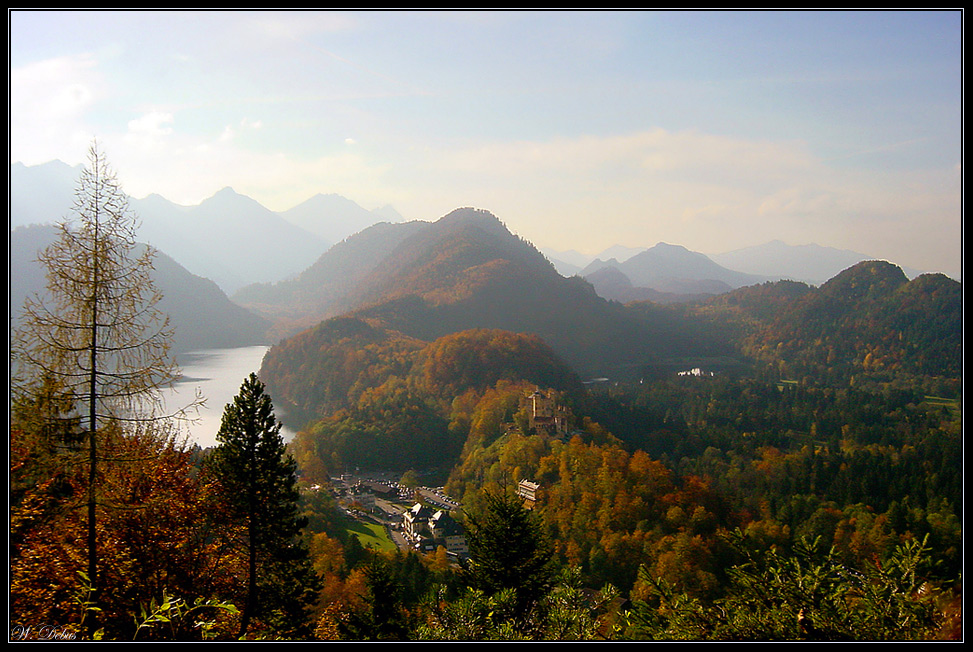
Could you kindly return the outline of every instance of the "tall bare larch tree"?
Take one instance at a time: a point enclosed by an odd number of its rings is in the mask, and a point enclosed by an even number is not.
[[[103,460],[100,445],[107,428],[122,429],[162,417],[162,393],[178,376],[171,353],[172,329],[167,316],[158,307],[161,297],[152,280],[154,250],[136,242],[137,217],[129,210],[128,200],[96,142],[91,145],[86,166],[79,178],[72,215],[59,223],[57,239],[37,256],[46,273],[46,290],[26,300],[22,316],[13,329],[11,344],[11,388],[14,400],[51,391],[74,408],[69,416],[82,424],[87,464],[87,569],[91,602],[97,603],[98,587],[97,519],[99,463]]]

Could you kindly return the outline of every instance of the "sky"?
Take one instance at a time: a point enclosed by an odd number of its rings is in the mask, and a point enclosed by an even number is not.
[[[55,159],[79,165],[96,138],[128,194],[139,198],[154,192],[182,205],[196,205],[226,186],[282,212],[320,193],[342,195],[369,209],[391,205],[407,219],[432,221],[459,207],[472,206],[492,211],[513,232],[541,247],[595,254],[614,245],[649,247],[661,241],[712,255],[774,240],[849,249],[911,268],[962,277],[962,11],[447,12],[43,11],[9,10],[9,145],[11,161],[34,166]]]

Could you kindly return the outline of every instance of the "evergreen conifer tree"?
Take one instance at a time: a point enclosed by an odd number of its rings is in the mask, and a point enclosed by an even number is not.
[[[318,581],[310,565],[308,550],[300,535],[307,522],[300,514],[295,460],[288,453],[280,433],[281,427],[275,416],[271,399],[255,374],[250,374],[231,404],[226,405],[217,439],[220,444],[214,453],[212,468],[221,485],[229,524],[238,526],[247,560],[247,588],[241,623],[240,637],[244,637],[256,622],[277,638],[301,638],[309,635],[311,630],[307,609],[315,600]]]
[[[467,539],[470,552],[470,559],[467,575],[470,586],[489,596],[512,590],[515,596],[515,619],[527,619],[554,584],[556,571],[553,558],[553,546],[532,513],[524,505],[520,496],[507,492],[492,492],[485,495],[485,508],[481,514],[467,516]]]
[[[403,586],[396,577],[390,563],[381,557],[373,556],[362,568],[367,589],[364,599],[364,608],[360,611],[348,614],[347,618],[340,624],[339,631],[343,639],[362,641],[382,641],[407,640],[409,628],[406,621]]]

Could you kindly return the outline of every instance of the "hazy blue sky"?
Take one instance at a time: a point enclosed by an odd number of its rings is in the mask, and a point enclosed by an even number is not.
[[[513,231],[539,245],[595,253],[614,244],[649,246],[661,241],[712,254],[777,239],[847,248],[919,269],[961,275],[962,12],[357,12],[10,12],[10,160],[36,165],[56,158],[75,165],[96,136],[129,193],[137,197],[155,192],[181,204],[196,204],[226,186],[282,211],[320,193],[338,193],[369,209],[390,203],[409,219],[434,220],[460,205],[490,209]]]

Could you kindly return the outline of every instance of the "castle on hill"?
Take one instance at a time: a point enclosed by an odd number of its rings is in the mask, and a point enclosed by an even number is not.
[[[570,410],[557,400],[557,395],[552,391],[543,391],[538,388],[526,395],[525,400],[529,422],[529,427],[540,434],[546,434],[550,436],[565,436],[569,430],[572,415]]]

